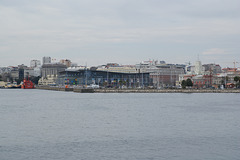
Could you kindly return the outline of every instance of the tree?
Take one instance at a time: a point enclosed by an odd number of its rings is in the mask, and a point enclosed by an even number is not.
[[[235,82],[236,80],[236,84],[240,79],[240,77],[239,76],[235,76],[234,79]]]
[[[240,81],[240,77],[239,76],[235,76],[234,79],[234,80],[236,83],[236,87],[238,88]]]
[[[122,89],[122,87],[123,81],[121,80],[119,80],[119,84]]]
[[[2,81],[2,75],[0,75],[0,81]]]
[[[186,86],[191,87],[193,86],[193,84],[192,80],[188,78],[186,81]]]
[[[186,80],[183,80],[181,84],[182,88],[185,89],[187,85],[187,84]]]
[[[225,83],[225,81],[223,80],[221,80],[221,84],[224,85]]]
[[[30,79],[33,83],[37,85],[39,80],[41,77],[39,76],[37,77],[30,77]]]

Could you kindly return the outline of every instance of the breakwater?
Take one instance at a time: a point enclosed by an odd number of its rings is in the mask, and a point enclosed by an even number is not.
[[[158,89],[93,89],[75,88],[66,88],[54,87],[44,86],[39,87],[39,86],[35,88],[38,89],[40,89],[58,91],[76,92],[81,93],[240,93],[240,89],[222,89],[224,90],[216,89],[160,89],[162,90]]]

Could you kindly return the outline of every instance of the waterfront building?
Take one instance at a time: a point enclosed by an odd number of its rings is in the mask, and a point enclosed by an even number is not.
[[[41,74],[43,78],[45,78],[49,75],[51,75],[58,76],[59,74],[59,72],[64,71],[67,67],[66,65],[59,63],[51,63],[49,64],[44,64],[42,65]]]
[[[234,81],[234,77],[239,76],[240,78],[240,70],[236,68],[223,68],[222,70],[225,75],[226,79],[226,83],[231,83],[235,84],[237,82]]]
[[[191,79],[193,83],[193,88],[209,88],[213,87],[216,88],[220,88],[222,84],[222,79],[221,75],[222,71],[220,65],[211,63],[202,65],[201,61],[197,60],[194,66],[188,66],[186,72],[186,74],[183,74],[179,76],[179,80],[178,85],[180,85],[183,80]]]
[[[23,79],[24,75],[24,69],[28,66],[23,65],[20,65],[16,66],[10,66],[6,68],[3,69],[2,72],[3,70],[2,74],[4,81],[8,81],[7,82],[11,81],[15,81],[21,79]]]
[[[29,77],[33,77],[34,75],[34,69],[32,68],[28,68],[30,67],[24,69],[24,78]]]
[[[225,73],[220,73],[215,75],[214,75],[212,80],[212,84],[214,88],[224,88],[224,85],[226,88],[227,84],[227,74]]]
[[[151,85],[151,81],[149,77],[149,73],[141,73],[137,72],[133,73],[121,72],[119,71],[115,72],[111,70],[99,70],[95,67],[88,68],[86,67],[84,68],[71,69],[67,69],[64,71],[60,72],[60,76],[59,74],[58,79],[57,85],[67,85],[86,86],[92,84],[96,84],[103,87],[115,87],[120,88],[124,86],[124,87],[133,88],[143,88],[148,86]]]
[[[11,71],[11,67],[0,67],[0,74],[6,73],[10,73]]]
[[[221,66],[218,64],[211,63],[209,64],[204,64],[202,65],[201,61],[196,61],[194,66],[186,66],[185,71],[186,69],[186,74],[201,75],[214,75],[222,72]]]
[[[36,77],[40,76],[40,68],[36,67],[37,68],[26,67],[28,66],[21,64],[23,65],[14,66],[10,66],[6,68],[3,69],[4,73],[2,73],[4,81],[8,81],[6,82],[13,81],[17,81],[17,83],[20,83],[25,78],[29,76],[32,77]]]
[[[178,82],[179,86],[183,80],[191,79],[193,83],[193,88],[223,88],[223,86],[227,87],[227,83],[233,83],[234,79],[235,76],[239,75],[236,69],[235,70],[231,68],[226,68],[222,70],[221,69],[220,65],[216,64],[205,64],[201,66],[203,67],[200,66],[201,62],[197,61],[196,64],[198,64],[194,66],[194,71],[188,72],[185,74],[179,76],[179,84]]]
[[[204,73],[210,75],[210,74],[215,75],[219,73],[222,73],[222,70],[220,65],[219,64],[215,64],[211,63],[212,64],[206,64],[202,65],[204,70]]]
[[[181,75],[185,73],[185,69],[184,71],[185,65],[173,64],[166,64],[165,60],[160,62],[162,63],[158,63],[158,61],[154,61],[149,60],[151,61],[147,61],[141,62],[142,63],[136,65],[136,68],[139,69],[139,72],[145,72],[149,73],[150,79],[152,79],[153,83],[153,86],[157,88],[167,87],[171,87],[175,86],[179,79],[179,75]]]
[[[213,76],[211,75],[197,75],[193,77],[192,76],[193,88],[198,88],[196,89],[203,88],[208,88],[213,87],[213,82],[212,84],[213,80]]]
[[[23,79],[24,75],[24,70],[20,69],[20,71],[18,67],[12,67],[10,74],[11,79],[14,81],[16,81],[16,80],[21,78],[22,77]]]
[[[150,73],[150,78],[154,79],[153,80],[153,84],[158,88],[167,87],[171,87],[176,86],[176,83],[179,79],[179,75],[184,74],[184,68],[176,66],[177,65],[159,65],[155,67],[157,68],[153,68],[149,69]]]
[[[24,70],[29,67],[25,66],[27,65],[21,64],[23,65],[17,65],[19,66],[14,68],[16,69],[12,72],[16,71],[16,76],[18,73],[18,77],[14,78],[16,79],[12,78],[15,80],[19,79],[17,80],[23,80],[24,78]]]
[[[47,77],[43,78],[45,77],[41,77],[38,82],[38,85],[41,86],[42,85],[47,86],[45,85],[55,86],[57,81],[57,75],[47,75]]]

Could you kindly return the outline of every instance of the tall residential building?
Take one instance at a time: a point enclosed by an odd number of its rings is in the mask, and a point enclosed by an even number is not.
[[[43,64],[47,64],[51,63],[51,57],[43,57]]]
[[[30,67],[33,68],[40,67],[41,65],[41,64],[40,60],[31,60],[30,63]]]
[[[201,62],[202,61],[197,61],[195,62],[195,66],[194,70],[195,74],[200,75],[204,74],[203,73],[203,68]]]
[[[34,67],[34,76],[36,77],[41,76],[41,68],[40,67],[36,67],[35,69]]]

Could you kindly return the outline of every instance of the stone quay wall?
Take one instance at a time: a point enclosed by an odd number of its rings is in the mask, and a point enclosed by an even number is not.
[[[240,93],[240,89],[225,89],[221,90],[219,89],[92,89],[74,88],[65,88],[59,87],[41,86],[37,86],[36,89],[40,89],[58,91],[68,91],[82,93]]]

